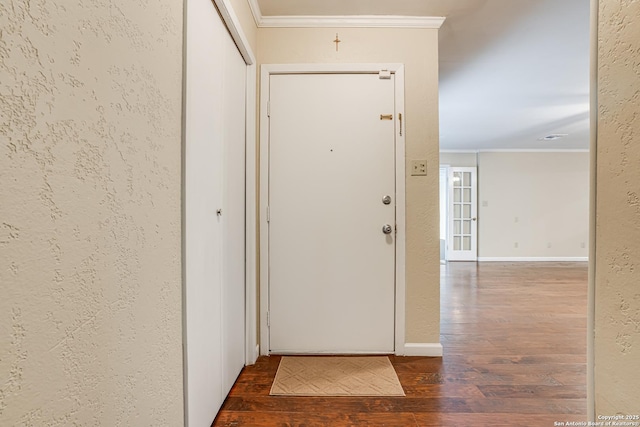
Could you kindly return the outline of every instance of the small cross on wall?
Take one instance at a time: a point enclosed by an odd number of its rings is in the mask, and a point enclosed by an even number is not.
[[[339,38],[338,32],[337,34],[336,32],[336,37],[334,41],[333,41],[336,45],[336,51],[340,50],[339,49],[339,44],[341,41]]]

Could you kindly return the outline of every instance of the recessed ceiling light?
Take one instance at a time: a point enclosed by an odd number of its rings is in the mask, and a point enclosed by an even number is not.
[[[567,134],[551,134],[544,137],[538,138],[539,141],[551,141],[563,138],[569,135]]]

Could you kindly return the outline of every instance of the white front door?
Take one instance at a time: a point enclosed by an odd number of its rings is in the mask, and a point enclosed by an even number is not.
[[[381,80],[377,74],[291,74],[270,76],[269,187],[269,323],[270,352],[275,353],[381,353],[394,351],[395,282],[395,127],[394,78]],[[387,196],[388,205],[382,200]]]
[[[450,167],[448,181],[449,191],[449,209],[448,213],[449,223],[449,237],[447,241],[447,261],[477,261],[477,171],[475,167]]]

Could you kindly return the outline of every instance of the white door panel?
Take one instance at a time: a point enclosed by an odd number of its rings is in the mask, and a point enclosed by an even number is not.
[[[214,4],[208,0],[192,0],[187,3],[187,25],[185,121],[185,269],[186,410],[189,426],[201,426],[210,425],[244,363],[244,214],[245,80],[246,66],[219,16]]]
[[[381,120],[381,115],[394,114],[394,80],[380,80],[376,74],[334,74],[304,75],[273,75],[270,80],[269,238],[270,248],[270,351],[277,353],[317,353],[394,352],[394,313],[395,235],[382,233],[383,224],[395,225],[395,189],[394,120]],[[392,203],[386,206],[381,199],[391,195]]]
[[[224,53],[223,26],[212,3],[205,0],[195,0],[188,3],[187,50],[185,149],[185,233],[186,331],[187,397],[186,408],[190,426],[204,426],[216,416],[216,403],[223,400],[220,344],[222,339],[220,317],[212,314],[221,312],[220,286],[222,274],[222,231],[221,224],[216,217],[216,211],[222,204],[222,127],[224,107],[216,94],[221,93],[223,70],[216,58]]]
[[[222,329],[223,333],[222,347],[223,395],[227,395],[244,366],[245,330],[245,153],[246,65],[234,43],[228,38],[228,42],[225,46],[223,90],[223,101],[225,106],[223,130],[223,199],[221,215],[223,229]]]

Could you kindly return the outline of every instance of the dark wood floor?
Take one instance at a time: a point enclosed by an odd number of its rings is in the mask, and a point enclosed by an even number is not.
[[[444,347],[444,358],[390,357],[405,391],[407,397],[371,398],[346,398],[269,397],[269,390],[279,362],[279,356],[261,357],[255,365],[245,368],[214,423],[215,426],[508,426],[554,426],[554,422],[586,421],[586,343],[587,263],[450,263],[442,267],[441,302],[441,341]]]

